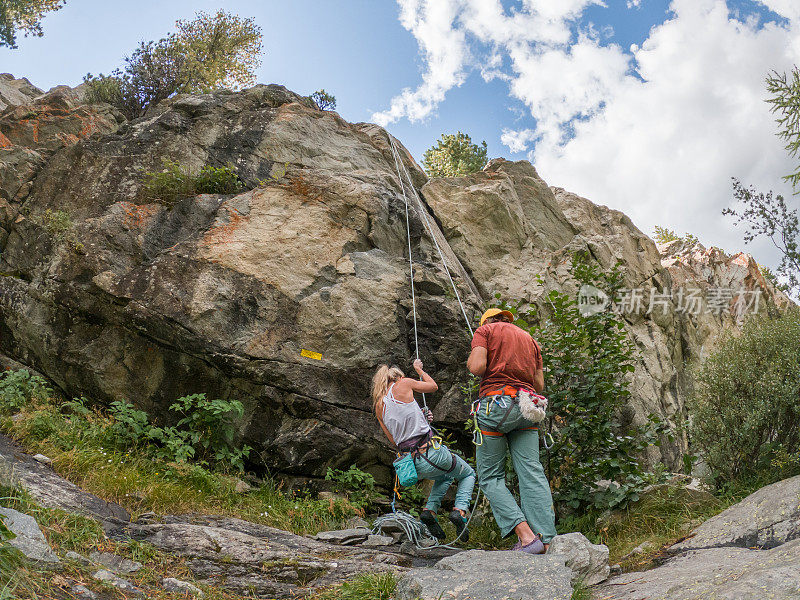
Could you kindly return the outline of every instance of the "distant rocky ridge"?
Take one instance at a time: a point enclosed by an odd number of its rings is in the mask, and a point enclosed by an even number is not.
[[[253,459],[273,472],[302,481],[323,476],[327,468],[357,464],[387,479],[391,460],[371,415],[367,389],[372,370],[383,361],[409,366],[413,355],[404,204],[386,131],[374,124],[353,124],[278,85],[171,98],[131,123],[107,105],[85,105],[77,92],[61,86],[43,95],[28,82],[4,75],[0,83],[0,173],[0,352],[45,374],[67,393],[107,401],[124,398],[160,416],[175,397],[196,392],[242,400],[247,408],[238,433],[255,450]],[[766,281],[749,255],[727,256],[719,250],[659,248],[623,214],[546,184],[527,161],[493,160],[483,171],[463,177],[429,180],[405,149],[397,145],[422,202],[410,204],[421,357],[440,382],[440,392],[429,399],[438,422],[459,431],[468,411],[461,394],[469,341],[459,309],[421,216],[426,211],[472,317],[478,314],[494,293],[538,303],[550,288],[576,292],[566,270],[573,252],[586,249],[605,268],[621,260],[628,287],[663,292],[683,286],[703,288],[700,315],[683,313],[674,294],[649,315],[647,304],[624,315],[640,353],[628,418],[641,421],[652,411],[673,422],[683,420],[689,384],[687,368],[706,354],[721,331],[737,326],[735,296],[717,314],[709,311],[709,289],[725,288],[761,292],[760,310],[779,310],[790,301]],[[232,164],[248,190],[232,196],[202,195],[169,205],[142,200],[143,172],[161,169],[164,158],[192,167]],[[677,464],[687,442],[680,438],[659,450],[669,466]],[[323,354],[321,360],[300,356],[303,349]],[[68,220],[56,228],[51,221],[55,212]]]

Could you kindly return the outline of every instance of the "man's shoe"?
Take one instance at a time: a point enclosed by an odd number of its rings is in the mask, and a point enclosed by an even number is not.
[[[450,514],[449,519],[456,529],[457,536],[455,541],[468,542],[469,538],[469,532],[467,528],[467,520],[465,516],[463,516],[459,510],[455,509]]]
[[[420,515],[420,519],[422,522],[428,529],[433,536],[440,540],[444,540],[446,538],[446,534],[439,524],[435,514],[429,510],[423,510]]]
[[[530,554],[544,554],[545,550],[544,546],[541,540],[537,537],[534,541],[524,546],[519,542],[511,549]]]

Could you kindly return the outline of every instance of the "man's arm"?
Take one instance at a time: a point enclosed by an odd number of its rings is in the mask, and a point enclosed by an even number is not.
[[[471,351],[467,363],[468,370],[473,374],[477,376],[483,376],[486,370],[487,364],[487,348],[480,346],[475,346]]]
[[[542,369],[537,369],[534,378],[534,388],[536,392],[541,394],[544,390],[544,373]]]

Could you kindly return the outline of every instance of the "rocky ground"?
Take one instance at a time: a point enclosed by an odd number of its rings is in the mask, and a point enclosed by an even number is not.
[[[100,522],[110,540],[145,542],[164,554],[181,560],[191,577],[161,577],[158,585],[165,591],[202,596],[202,590],[220,589],[261,598],[289,598],[309,595],[361,573],[391,572],[400,577],[394,599],[521,600],[570,599],[576,582],[592,586],[595,599],[794,599],[800,596],[800,476],[768,486],[697,527],[687,539],[673,546],[661,565],[653,569],[609,577],[608,548],[591,544],[579,533],[556,536],[547,556],[530,556],[514,552],[472,550],[406,553],[395,537],[374,535],[365,522],[353,522],[350,529],[321,533],[313,537],[301,536],[239,519],[205,515],[143,515],[131,522],[122,508],[83,491],[53,472],[44,458],[28,456],[7,439],[0,436],[0,464],[3,482],[13,481],[28,491],[40,505],[85,514]],[[57,574],[63,565],[80,566],[93,580],[102,582],[128,598],[148,594],[128,579],[144,565],[112,553],[99,551],[53,553],[32,516],[6,508],[0,508],[8,526],[18,535],[11,543],[44,569]],[[69,572],[57,575],[64,590],[79,598],[102,598]]]

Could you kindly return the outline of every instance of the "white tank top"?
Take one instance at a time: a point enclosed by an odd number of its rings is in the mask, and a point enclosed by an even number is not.
[[[416,401],[407,403],[397,400],[394,396],[392,390],[395,384],[392,384],[383,399],[383,422],[389,432],[392,436],[397,446],[407,440],[427,434],[431,429],[429,424]]]

